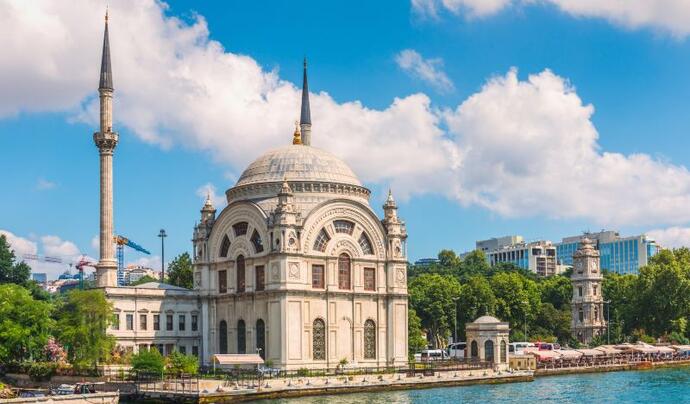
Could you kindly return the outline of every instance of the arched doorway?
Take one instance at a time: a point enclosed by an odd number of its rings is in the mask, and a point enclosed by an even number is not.
[[[471,355],[471,359],[476,360],[478,359],[478,345],[476,341],[474,339],[471,343],[471,351],[470,349]]]
[[[237,324],[237,354],[246,354],[246,326],[244,320],[239,320]]]
[[[224,320],[222,320],[219,325],[219,345],[218,352],[221,354],[228,354],[228,341],[227,322]]]
[[[493,363],[494,361],[494,344],[492,340],[486,340],[484,346],[484,361],[489,362]]]

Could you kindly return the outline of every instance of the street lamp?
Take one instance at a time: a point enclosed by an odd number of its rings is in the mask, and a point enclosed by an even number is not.
[[[602,303],[605,303],[607,306],[607,317],[606,315],[607,321],[607,345],[610,345],[610,306],[611,300],[607,300]]]
[[[160,231],[158,235],[161,239],[161,282],[165,282],[164,271],[165,271],[164,267],[165,263],[164,248],[164,240],[167,236],[166,232],[164,229],[160,229]]]
[[[457,316],[458,312],[457,307],[457,303],[459,299],[459,296],[452,299],[452,300],[454,304],[454,326],[453,343],[457,342]]]
[[[529,304],[529,302],[525,300],[521,303],[525,304],[524,319],[524,332],[525,342],[528,342],[527,327],[527,308]]]

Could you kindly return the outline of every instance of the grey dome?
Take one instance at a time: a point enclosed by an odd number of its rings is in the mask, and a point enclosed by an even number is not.
[[[281,182],[285,179],[290,182],[310,181],[345,184],[359,186],[363,186],[351,169],[341,160],[330,153],[310,146],[298,145],[288,145],[267,152],[250,164],[240,177],[235,186],[240,186],[261,183]]]
[[[489,315],[484,315],[475,320],[474,323],[479,324],[491,324],[500,323],[501,321],[494,317]]]

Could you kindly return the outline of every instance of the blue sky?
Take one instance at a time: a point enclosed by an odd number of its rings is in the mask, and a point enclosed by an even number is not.
[[[470,250],[477,239],[512,234],[555,240],[590,229],[613,228],[627,234],[649,232],[667,245],[681,245],[690,241],[686,200],[690,198],[689,141],[690,50],[687,33],[672,17],[645,16],[642,9],[571,10],[556,0],[535,4],[497,0],[495,11],[477,11],[476,0],[459,1],[457,9],[433,1],[271,2],[168,1],[167,10],[148,2],[112,1],[111,38],[116,93],[115,126],[122,136],[115,155],[115,230],[159,255],[158,229],[167,229],[166,259],[190,249],[193,226],[203,201],[203,186],[213,185],[217,197],[233,184],[245,165],[267,149],[290,141],[304,54],[310,59],[310,86],[316,106],[313,113],[315,143],[344,157],[373,191],[372,204],[378,213],[389,185],[398,196],[401,216],[408,222],[410,259],[435,255],[441,249]],[[79,253],[98,256],[92,241],[98,230],[98,154],[91,137],[96,128],[94,111],[102,29],[102,1],[84,1],[84,6],[71,11],[46,2],[27,8],[16,2],[0,1],[0,9],[15,9],[0,26],[14,39],[9,51],[21,56],[0,62],[0,83],[10,88],[0,103],[0,167],[5,198],[0,198],[0,229],[12,234],[21,251],[72,257]],[[241,120],[244,99],[258,94],[264,109]],[[29,23],[47,18],[57,38],[48,38]],[[580,161],[588,175],[603,178],[596,186],[576,174]],[[196,86],[201,82],[215,93],[194,100]],[[409,109],[392,113],[396,98],[410,101]],[[375,123],[370,127],[346,126],[353,120]],[[411,154],[401,160],[394,158],[399,146]],[[412,59],[405,68],[401,56],[405,50]],[[40,266],[41,270],[57,273],[64,268]],[[373,152],[365,147],[373,142],[384,143]],[[129,263],[142,257],[128,250]],[[356,146],[348,143],[350,135],[358,135]],[[529,166],[542,164],[548,174]],[[467,150],[484,150],[480,156]]]

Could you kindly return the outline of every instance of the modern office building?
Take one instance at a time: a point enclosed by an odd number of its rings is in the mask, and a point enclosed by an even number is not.
[[[37,282],[42,284],[46,284],[47,282],[47,274],[45,273],[32,273],[32,279]]]
[[[415,266],[423,266],[425,267],[437,264],[441,261],[437,258],[423,258],[416,260],[414,263]]]
[[[621,237],[617,231],[603,231],[595,233],[586,233],[582,235],[567,237],[563,238],[561,242],[556,244],[559,265],[573,266],[573,255],[580,247],[581,241],[585,238],[592,240],[596,249],[601,253],[600,264],[602,269],[622,274],[637,274],[640,268],[648,263],[649,258],[655,255],[661,248],[654,240],[645,235]]]
[[[488,261],[491,266],[500,263],[511,263],[516,265],[521,268],[528,270],[540,276],[551,276],[560,273],[557,263],[556,254],[556,249],[550,241],[543,240],[531,242],[525,242],[521,236],[507,236],[503,237],[480,241],[476,243],[477,248],[485,252]]]

